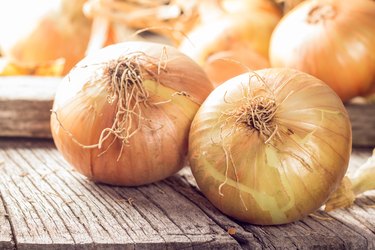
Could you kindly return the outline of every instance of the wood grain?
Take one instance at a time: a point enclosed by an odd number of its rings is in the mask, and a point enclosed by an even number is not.
[[[13,236],[16,240],[17,249],[109,249],[129,249],[137,248],[142,249],[189,248],[213,248],[238,249],[239,245],[234,239],[199,208],[178,193],[172,188],[163,182],[138,188],[122,188],[96,184],[88,181],[69,167],[50,142],[29,143],[22,141],[16,143],[4,140],[0,145],[0,158],[5,161],[5,165],[0,174],[0,190],[9,209],[9,215],[13,228]]]
[[[52,108],[53,100],[56,90],[61,78],[45,77],[40,77],[21,76],[17,77],[0,77],[0,136],[34,137],[45,138],[51,138],[49,121],[50,117],[50,109]]]

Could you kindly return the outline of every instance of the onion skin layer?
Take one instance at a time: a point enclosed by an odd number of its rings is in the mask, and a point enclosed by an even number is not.
[[[116,185],[135,186],[154,182],[165,178],[177,172],[183,165],[187,152],[187,146],[188,134],[191,122],[200,105],[209,94],[213,88],[202,69],[190,59],[172,47],[166,45],[143,42],[126,42],[107,47],[83,59],[63,80],[57,92],[51,117],[51,127],[53,138],[58,149],[69,163],[81,173],[93,181]],[[112,103],[108,101],[109,95],[107,81],[102,81],[106,77],[104,68],[110,61],[118,60],[134,53],[141,53],[151,58],[160,58],[165,52],[166,58],[162,59],[162,64],[166,66],[158,75],[158,83],[152,79],[145,79],[143,85],[150,94],[148,101],[149,107],[142,106],[142,116],[148,119],[134,135],[129,140],[129,144],[124,146],[121,154],[122,141],[116,138],[111,146],[113,135],[103,143],[102,147],[85,148],[79,144],[88,145],[97,144],[102,130],[112,126],[116,112],[116,100]],[[158,65],[148,65],[147,69],[157,74],[158,70]],[[151,103],[164,102],[169,100],[169,102],[157,105]],[[137,119],[133,119],[134,126],[138,124]]]
[[[375,2],[366,0],[347,1],[337,0],[316,0],[314,1],[306,1],[295,8],[284,17],[276,27],[272,35],[270,45],[270,61],[272,67],[288,67],[297,69],[310,74],[320,79],[332,87],[344,102],[356,96],[369,94],[371,86],[375,86]]]
[[[202,105],[194,118],[189,135],[189,160],[193,174],[201,191],[214,205],[224,213],[239,220],[253,224],[266,225],[283,224],[298,220],[317,210],[327,200],[329,196],[339,185],[347,170],[351,149],[351,124],[341,100],[326,84],[314,77],[296,70],[275,68],[256,71],[252,73],[245,73],[222,84],[213,91]],[[254,128],[235,123],[235,117],[224,114],[237,109],[252,97],[246,94],[250,86],[254,94],[263,95],[265,89],[274,94],[275,102],[277,107],[273,121],[278,127],[278,135],[274,135],[267,143]],[[264,79],[264,85],[256,75]],[[252,80],[249,86],[250,75]]]

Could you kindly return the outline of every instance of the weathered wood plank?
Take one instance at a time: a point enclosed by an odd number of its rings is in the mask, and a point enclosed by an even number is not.
[[[166,246],[183,248],[190,247],[202,247],[208,244],[210,248],[221,247],[236,248],[237,244],[230,236],[217,225],[213,222],[199,209],[186,199],[178,195],[175,190],[171,189],[162,182],[137,188],[126,188],[114,187],[103,185],[97,185],[87,180],[85,185],[89,185],[89,190],[96,192],[101,192],[112,193],[116,197],[120,197],[126,204],[130,203],[131,207],[141,216],[146,220],[144,223],[148,223],[163,239]],[[50,151],[55,155],[56,159],[62,160],[61,156],[56,150]]]
[[[375,146],[375,133],[374,129],[375,119],[375,104],[367,104],[347,103],[345,106],[348,112],[351,122],[353,135],[352,137],[353,141],[353,145],[362,146]]]
[[[0,136],[36,137],[47,138],[51,138],[49,121],[50,117],[50,109],[52,108],[53,100],[56,90],[61,78],[45,77],[17,76],[19,77],[0,77]]]
[[[93,249],[128,249],[202,248],[217,248],[236,249],[240,246],[230,235],[207,216],[203,211],[163,182],[138,188],[123,188],[94,184],[72,170],[64,161],[51,142],[29,143],[22,141],[15,142],[11,140],[0,142],[0,157],[6,161],[0,175],[0,189],[6,204],[12,208],[9,212],[18,249],[70,249]]]
[[[13,249],[14,249],[14,243],[12,237],[12,233],[10,224],[9,219],[9,215],[2,198],[1,193],[0,194],[0,249],[8,250]],[[4,166],[4,162],[3,162],[0,157],[0,169]]]

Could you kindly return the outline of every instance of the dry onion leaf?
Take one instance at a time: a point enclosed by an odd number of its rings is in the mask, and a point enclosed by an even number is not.
[[[85,6],[85,11],[86,15],[94,18],[105,18],[112,23],[121,23],[132,29],[139,29],[150,28],[154,32],[165,36],[171,39],[174,43],[178,44],[180,40],[184,37],[183,33],[190,29],[194,26],[198,19],[198,8],[197,1],[182,1],[178,0],[170,1],[144,1],[136,0],[132,1],[122,0],[110,0],[106,1],[102,0],[89,0]]]

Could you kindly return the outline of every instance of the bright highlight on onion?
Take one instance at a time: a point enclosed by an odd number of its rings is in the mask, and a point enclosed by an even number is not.
[[[319,79],[296,70],[275,68],[246,73],[231,79],[215,89],[201,106],[192,123],[189,139],[189,158],[193,174],[201,190],[210,201],[225,214],[245,222],[264,225],[281,224],[296,221],[313,212],[323,205],[330,195],[340,184],[346,172],[351,151],[351,124],[342,102],[335,92]]]
[[[188,135],[191,122],[197,110],[213,88],[202,69],[194,62],[175,48],[161,44],[142,42],[127,42],[106,47],[90,55],[81,61],[64,79],[56,94],[51,120],[52,135],[57,147],[67,161],[81,173],[94,181],[111,184],[132,186],[146,184],[166,178],[179,170],[183,165],[187,152]]]
[[[346,101],[356,96],[368,94],[371,86],[375,86],[375,2],[367,0],[346,1],[338,0],[310,0],[298,5],[281,20],[272,35],[270,47],[270,59],[272,67],[291,67],[305,72],[315,76],[322,80],[335,90],[342,100]]]

